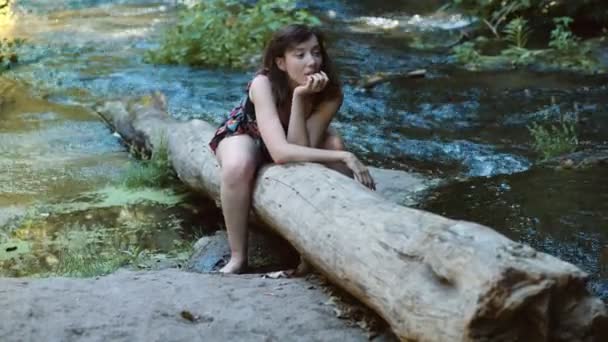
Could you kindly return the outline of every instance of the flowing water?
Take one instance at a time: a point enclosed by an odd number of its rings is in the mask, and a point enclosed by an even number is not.
[[[325,0],[300,2],[323,18],[334,58],[345,86],[346,99],[335,123],[349,146],[372,165],[416,171],[447,180],[446,185],[436,190],[419,207],[445,216],[483,223],[512,238],[575,264],[592,274],[591,288],[604,299],[608,298],[607,250],[608,238],[608,185],[605,166],[594,166],[582,171],[540,168],[527,125],[557,112],[578,117],[579,141],[596,149],[608,148],[608,93],[606,76],[588,76],[571,73],[518,71],[470,72],[459,67],[449,56],[449,46],[459,38],[458,29],[471,23],[461,15],[436,11],[445,1],[365,1]],[[142,63],[143,52],[158,45],[159,32],[175,18],[174,1],[91,1],[78,0],[46,1],[20,0],[11,20],[0,21],[5,36],[27,38],[32,47],[19,65],[0,78],[2,92],[0,134],[0,162],[1,168],[0,222],[14,231],[24,224],[13,217],[32,217],[55,237],[66,225],[81,227],[92,220],[104,227],[124,227],[134,219],[147,227],[159,217],[173,217],[146,232],[147,248],[167,249],[163,242],[184,238],[183,230],[207,231],[220,224],[219,214],[212,204],[177,193],[159,193],[118,205],[106,199],[118,191],[115,183],[131,160],[117,138],[86,108],[98,101],[124,95],[138,95],[159,89],[167,95],[171,114],[180,119],[200,118],[217,123],[240,98],[253,70],[247,72],[175,66],[153,66]],[[379,72],[399,72],[425,68],[426,78],[393,80],[364,91],[356,87],[363,77]],[[176,227],[172,235],[163,234],[162,225]],[[137,229],[128,237],[141,236],[142,228]]]

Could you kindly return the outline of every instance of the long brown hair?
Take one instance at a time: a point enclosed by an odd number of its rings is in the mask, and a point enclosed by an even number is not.
[[[286,106],[289,102],[290,92],[287,73],[279,69],[275,62],[276,58],[284,57],[287,50],[294,47],[299,44],[307,41],[314,35],[318,41],[322,58],[321,70],[325,72],[329,79],[328,83],[322,92],[316,96],[314,102],[317,103],[325,99],[337,96],[341,90],[340,82],[325,47],[325,40],[323,34],[315,28],[300,24],[293,24],[284,27],[274,33],[265,50],[263,58],[263,65],[260,73],[265,74],[270,80],[273,94],[279,110],[287,110]]]

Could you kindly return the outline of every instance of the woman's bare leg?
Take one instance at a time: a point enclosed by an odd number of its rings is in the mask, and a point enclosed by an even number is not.
[[[231,251],[230,261],[219,271],[223,273],[241,273],[247,266],[247,244],[248,240],[247,227],[248,216],[250,209],[253,183],[257,168],[260,162],[260,153],[258,147],[249,135],[238,135],[223,139],[216,150],[216,154],[221,167],[221,181],[220,198]]]

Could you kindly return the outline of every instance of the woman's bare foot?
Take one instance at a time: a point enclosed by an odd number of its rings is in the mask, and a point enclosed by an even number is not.
[[[289,277],[302,277],[308,274],[312,271],[312,268],[310,264],[302,257],[300,257],[300,261],[298,265],[295,269],[285,271],[286,275]]]
[[[305,259],[301,257],[300,262],[295,271],[294,275],[299,277],[304,276],[308,274],[312,271],[312,267],[311,266]]]
[[[220,273],[227,274],[239,274],[245,271],[247,267],[247,262],[244,260],[240,260],[235,258],[231,258],[231,260],[224,266],[219,270]]]

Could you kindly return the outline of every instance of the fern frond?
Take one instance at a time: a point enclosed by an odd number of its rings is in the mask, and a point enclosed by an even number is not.
[[[527,45],[528,41],[529,35],[531,31],[528,26],[527,20],[519,17],[514,19],[507,24],[503,30],[505,36],[505,40],[509,42],[512,45],[519,48],[523,48]]]

